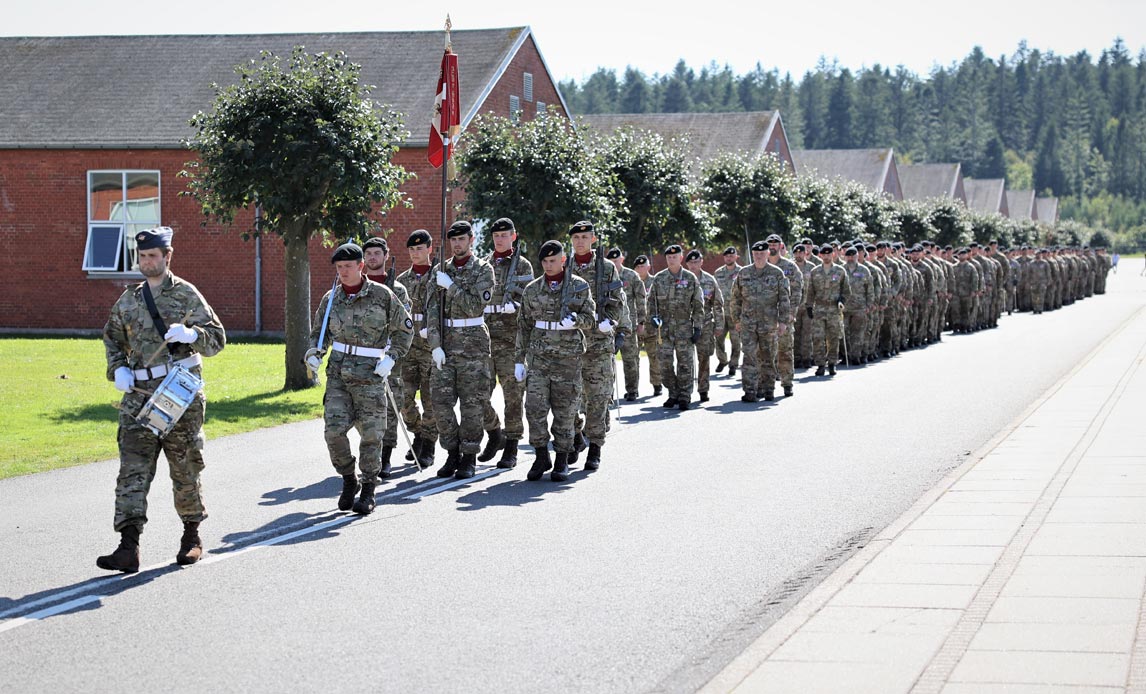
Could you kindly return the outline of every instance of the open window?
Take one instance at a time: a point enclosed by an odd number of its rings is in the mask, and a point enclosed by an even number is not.
[[[140,231],[161,225],[159,171],[89,171],[87,178],[88,202],[87,237],[82,269],[91,273],[122,273],[139,272],[135,235]]]

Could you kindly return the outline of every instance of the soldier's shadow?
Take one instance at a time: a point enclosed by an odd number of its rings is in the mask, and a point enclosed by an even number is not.
[[[303,487],[285,487],[265,492],[262,496],[263,500],[259,502],[259,506],[269,506],[280,505],[292,502],[325,498],[333,499],[338,496],[341,490],[342,481],[340,476],[335,475]],[[402,465],[387,478],[379,481],[378,492],[385,491],[387,484],[393,481],[401,481],[406,477],[415,473],[416,467],[411,463]]]
[[[476,490],[464,496],[458,498],[459,510],[466,511],[476,511],[492,507],[519,507],[541,501],[545,496],[563,493],[578,481],[588,476],[589,472],[582,469],[572,471],[568,480],[564,482],[554,482],[550,480],[548,471],[540,481],[511,480],[485,488]]]
[[[76,582],[72,584],[48,589],[29,594],[19,598],[0,597],[0,619],[34,616],[37,621],[101,608],[105,599],[147,584],[159,577],[183,569],[176,564],[172,564],[144,570],[134,574],[106,574]],[[53,607],[67,603],[75,604],[53,612]]]
[[[777,398],[777,400],[770,402],[762,400],[755,403],[746,403],[739,400],[727,401],[715,407],[708,407],[707,410],[723,415],[755,411],[763,411],[776,407],[783,398]]]
[[[345,516],[339,511],[325,511],[320,513],[310,514],[298,512],[287,514],[252,530],[230,533],[222,537],[223,546],[208,549],[207,556],[226,554],[262,543],[281,545],[298,544],[332,538],[339,534],[335,531],[344,525],[311,531],[307,529]],[[295,537],[272,542],[266,542],[295,532],[299,533]]]

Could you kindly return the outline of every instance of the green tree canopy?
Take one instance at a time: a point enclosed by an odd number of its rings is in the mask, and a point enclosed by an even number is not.
[[[706,163],[701,174],[700,196],[711,205],[719,232],[714,241],[721,245],[739,245],[759,240],[771,233],[779,233],[789,241],[804,231],[800,214],[803,208],[798,191],[797,180],[775,156],[770,153],[752,158],[741,154],[725,153]]]

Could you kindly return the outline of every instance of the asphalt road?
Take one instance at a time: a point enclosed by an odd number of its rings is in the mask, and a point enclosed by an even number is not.
[[[713,379],[713,402],[689,413],[666,412],[650,399],[623,404],[598,473],[576,472],[567,484],[525,482],[529,454],[516,469],[443,490],[433,474],[401,474],[379,489],[380,506],[370,518],[354,518],[334,510],[340,484],[329,465],[318,421],[209,441],[204,482],[210,515],[201,528],[209,555],[199,565],[181,569],[172,562],[180,533],[163,472],[151,494],[151,518],[143,537],[143,572],[128,578],[96,570],[94,558],[116,546],[111,521],[116,463],[111,461],[0,482],[0,691],[279,691],[612,692],[696,690],[860,545],[902,513],[926,490],[1004,427],[1134,313],[1146,307],[1146,278],[1137,277],[1142,263],[1125,260],[1108,293],[1042,316],[1005,316],[999,329],[945,338],[942,343],[824,380],[798,374],[795,398],[752,406],[739,403],[739,386],[723,375]]]

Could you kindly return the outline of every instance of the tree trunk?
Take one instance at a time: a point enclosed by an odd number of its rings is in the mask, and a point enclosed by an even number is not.
[[[309,231],[307,222],[302,219],[289,221],[284,233],[285,249],[285,311],[284,315],[285,343],[285,390],[300,390],[317,385],[317,376],[309,374],[303,359],[308,346],[311,329],[311,285],[308,246]]]

